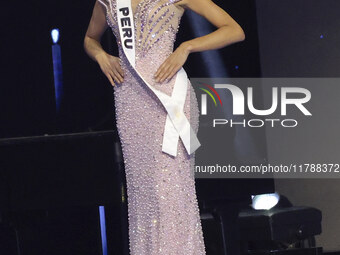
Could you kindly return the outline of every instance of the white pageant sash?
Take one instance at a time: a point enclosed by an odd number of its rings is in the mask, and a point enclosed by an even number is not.
[[[184,105],[186,99],[188,84],[188,80],[187,75],[183,67],[178,71],[173,91],[171,97],[164,93],[152,87],[148,82],[144,80],[141,74],[135,68],[135,40],[134,32],[135,32],[133,16],[131,5],[131,0],[117,0],[117,13],[118,23],[121,41],[121,45],[126,56],[132,66],[136,72],[145,83],[154,93],[159,99],[168,113],[165,126],[163,138],[162,151],[176,157],[179,137],[181,138],[186,149],[189,155],[198,149],[201,145],[198,139],[183,111]]]

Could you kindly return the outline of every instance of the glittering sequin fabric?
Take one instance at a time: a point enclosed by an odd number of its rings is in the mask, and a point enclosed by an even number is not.
[[[97,0],[106,7],[106,15],[107,21],[119,44],[119,55],[124,73],[124,82],[114,87],[114,94],[116,110],[116,122],[122,146],[126,174],[128,203],[129,235],[130,255],[205,255],[205,250],[193,175],[195,154],[188,155],[180,139],[178,145],[178,155],[174,157],[162,152],[162,142],[167,113],[165,109],[157,97],[138,76],[129,63],[122,49],[117,23],[116,0]],[[169,81],[158,84],[152,77],[158,68],[172,52],[176,35],[184,9],[175,3],[179,0],[143,0],[137,4],[132,0],[132,5],[135,28],[136,56],[136,69],[142,74],[144,79],[157,89],[171,96],[175,81],[176,75]],[[189,80],[189,84],[184,113],[197,134],[198,128],[199,109],[194,91]]]

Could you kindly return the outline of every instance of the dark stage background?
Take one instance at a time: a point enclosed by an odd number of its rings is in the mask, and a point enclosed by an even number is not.
[[[317,0],[287,0],[283,1],[261,0],[256,0],[260,49],[261,69],[263,77],[318,78],[340,78],[340,38],[339,34],[340,22],[340,1],[336,0],[321,1]],[[318,105],[314,107],[313,117],[315,122],[302,129],[306,141],[313,142],[318,146],[311,146],[297,139],[299,131],[278,139],[275,130],[267,130],[268,143],[268,151],[283,158],[285,157],[281,149],[276,147],[284,138],[287,149],[289,144],[294,144],[294,149],[292,153],[297,152],[295,157],[305,161],[311,160],[320,162],[329,160],[333,157],[339,160],[339,125],[331,119],[339,120],[339,103],[340,86],[334,86],[333,91],[323,84],[316,88],[312,88],[312,101]],[[338,179],[330,178],[328,179],[275,179],[275,188],[280,194],[284,194],[296,204],[312,205],[322,210],[324,219],[322,223],[323,233],[316,240],[317,244],[324,247],[324,251],[340,251],[340,239],[339,232],[340,226],[339,215],[339,200],[340,192]],[[305,134],[315,134],[313,137]]]

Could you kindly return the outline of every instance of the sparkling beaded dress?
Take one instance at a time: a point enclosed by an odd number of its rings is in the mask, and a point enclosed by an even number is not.
[[[205,255],[205,249],[195,188],[194,171],[194,154],[188,155],[181,139],[178,143],[178,152],[176,158],[162,151],[162,142],[167,113],[164,107],[155,94],[151,91],[134,70],[124,54],[121,43],[117,21],[116,0],[98,0],[106,9],[106,17],[108,24],[117,40],[119,48],[119,55],[124,73],[124,82],[114,87],[114,95],[116,111],[116,123],[122,146],[126,174],[128,205],[129,237],[130,255]],[[176,75],[170,80],[158,84],[153,77],[158,68],[173,51],[174,43],[184,9],[177,4],[178,0],[132,0],[132,6],[135,28],[136,56],[136,68],[150,85],[170,96],[175,83]],[[183,111],[196,133],[198,129],[199,108],[194,91],[189,80],[188,91]]]

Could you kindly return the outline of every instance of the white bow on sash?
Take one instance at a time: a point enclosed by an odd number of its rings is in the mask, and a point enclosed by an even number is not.
[[[162,151],[176,157],[179,137],[181,138],[186,149],[189,155],[195,151],[201,145],[196,135],[183,111],[184,105],[186,99],[188,84],[188,80],[187,75],[183,67],[178,71],[173,91],[171,97],[164,93],[155,89],[146,81],[143,78],[135,68],[135,48],[134,23],[131,5],[131,0],[117,0],[117,13],[118,23],[121,41],[121,45],[126,56],[132,66],[136,72],[150,89],[154,92],[164,106],[168,113],[165,126],[163,138]]]

